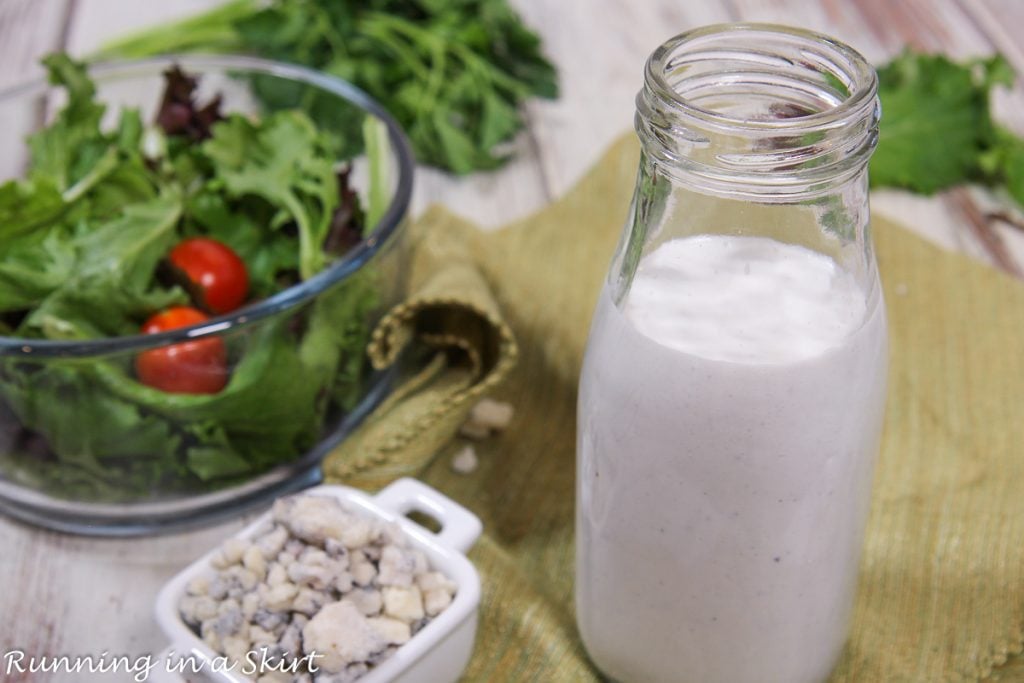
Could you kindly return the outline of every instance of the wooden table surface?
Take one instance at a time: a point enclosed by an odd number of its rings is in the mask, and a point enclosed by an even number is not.
[[[805,27],[831,34],[861,50],[874,64],[886,60],[907,45],[966,58],[1001,51],[1024,75],[1024,0],[512,0],[527,22],[541,33],[547,53],[559,68],[562,93],[557,101],[533,102],[526,106],[529,128],[518,140],[517,159],[499,172],[458,180],[428,169],[418,173],[414,210],[438,201],[490,228],[533,211],[566,191],[617,136],[631,128],[635,93],[641,85],[641,66],[651,50],[670,35],[704,24],[734,21],[770,21]],[[135,540],[95,540],[42,531],[0,518],[0,656],[15,648],[32,655],[112,653],[136,656],[160,650],[166,644],[152,617],[153,598],[162,582],[240,525],[241,521],[189,533]],[[41,55],[61,47],[81,56],[121,33],[216,5],[215,0],[0,0],[0,89],[42,73],[36,62]],[[928,239],[1020,276],[1024,273],[1024,232],[989,215],[1006,204],[982,189],[969,187],[926,198],[889,190],[873,194],[873,210],[895,218]],[[1024,91],[1019,84],[1013,91],[998,93],[996,116],[1024,135]],[[6,677],[0,658],[0,680],[128,680],[110,677],[17,675]],[[1024,667],[1018,656],[988,680],[1024,681]]]

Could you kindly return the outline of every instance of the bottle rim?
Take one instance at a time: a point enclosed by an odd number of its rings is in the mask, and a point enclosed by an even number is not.
[[[736,23],[706,26],[676,35],[657,48],[646,62],[644,86],[637,98],[636,129],[648,155],[673,176],[688,176],[704,183],[746,185],[748,194],[807,193],[809,185],[847,177],[863,169],[877,141],[877,127],[881,113],[877,96],[878,76],[864,57],[850,46],[823,34],[786,26],[758,23]],[[752,102],[763,102],[776,98],[780,109],[751,115]],[[709,106],[706,101],[739,103],[740,115],[726,107]]]
[[[646,64],[646,86],[656,91],[665,102],[675,105],[680,111],[700,120],[725,127],[761,131],[806,130],[820,126],[827,126],[850,115],[865,116],[871,114],[877,90],[877,75],[865,58],[852,47],[827,35],[803,29],[767,23],[734,23],[712,25],[681,33],[667,40],[652,53]],[[768,59],[781,60],[786,58],[771,53],[762,42],[759,46],[756,39],[764,36],[791,39],[794,46],[803,44],[803,55],[823,68],[849,90],[849,95],[831,108],[798,116],[772,119],[753,119],[736,117],[699,106],[679,91],[665,76],[674,68],[673,59],[681,57],[694,59],[714,58],[718,51],[713,44],[723,38],[736,38],[750,43],[746,50],[752,55],[760,55]],[[706,57],[699,51],[709,49]]]

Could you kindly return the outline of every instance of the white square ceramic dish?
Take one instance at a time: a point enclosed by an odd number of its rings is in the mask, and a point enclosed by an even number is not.
[[[425,553],[433,568],[444,573],[456,583],[457,591],[451,604],[389,657],[359,679],[359,683],[453,683],[458,680],[470,657],[475,637],[480,591],[479,575],[464,555],[481,533],[481,523],[475,515],[434,489],[416,480],[405,478],[393,483],[372,497],[350,487],[325,485],[311,488],[297,495],[331,496],[365,513],[400,525],[413,546]],[[233,671],[214,670],[213,662],[218,655],[204,643],[179,616],[178,604],[189,582],[197,576],[212,571],[211,558],[217,552],[215,548],[180,572],[164,586],[157,599],[156,619],[172,643],[154,672],[160,672],[159,681],[207,680],[225,683],[252,683],[253,679],[241,673],[241,667]],[[191,657],[202,664],[202,675],[167,674],[166,657]],[[415,510],[437,519],[442,528],[436,535],[405,516]],[[251,538],[269,518],[269,511],[237,534],[237,538]]]

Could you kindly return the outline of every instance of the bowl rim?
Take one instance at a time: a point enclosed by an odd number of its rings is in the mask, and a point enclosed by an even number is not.
[[[0,336],[0,357],[41,358],[86,358],[140,350],[177,342],[222,334],[228,330],[239,329],[307,302],[320,293],[352,276],[389,242],[400,226],[410,204],[413,184],[414,158],[408,139],[396,120],[374,99],[353,84],[334,76],[295,64],[242,55],[170,54],[145,59],[104,61],[89,65],[88,70],[91,77],[127,75],[135,70],[178,65],[187,71],[191,68],[204,69],[245,70],[298,81],[314,86],[348,101],[375,117],[385,125],[393,153],[398,165],[398,181],[388,207],[367,236],[337,261],[312,277],[260,301],[228,314],[214,317],[200,324],[149,335],[140,334],[84,340],[53,340]],[[52,87],[44,77],[0,90],[0,102],[45,91]]]

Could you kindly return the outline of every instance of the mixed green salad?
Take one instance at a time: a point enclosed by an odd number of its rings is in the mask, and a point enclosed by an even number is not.
[[[174,67],[165,74],[166,86],[155,121],[147,125],[136,109],[122,108],[113,127],[100,126],[106,112],[84,67],[61,53],[45,59],[51,82],[65,89],[68,101],[49,125],[28,137],[31,162],[25,177],[0,185],[0,335],[23,339],[82,340],[157,332],[193,324],[249,304],[315,275],[361,240],[364,228],[382,215],[385,201],[382,187],[371,187],[365,209],[349,182],[350,167],[338,165],[328,136],[301,110],[278,110],[259,119],[220,111],[220,96],[204,104],[196,101],[197,80]],[[69,498],[115,501],[215,488],[295,458],[317,443],[325,423],[349,411],[363,393],[369,316],[379,304],[374,274],[362,271],[294,313],[266,319],[228,336],[187,341],[138,353],[116,353],[97,359],[0,357],[0,476]],[[379,124],[368,119],[364,130],[372,179],[380,162]]]

